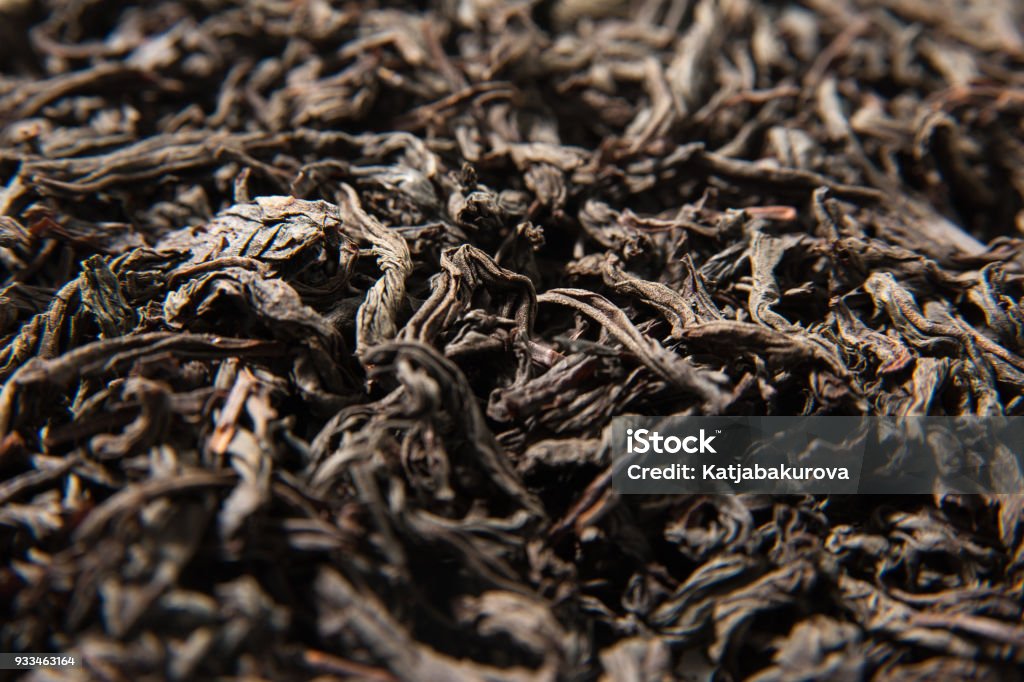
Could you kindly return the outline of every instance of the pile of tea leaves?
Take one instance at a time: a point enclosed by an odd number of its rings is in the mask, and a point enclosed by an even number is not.
[[[619,496],[611,487],[608,424],[618,415],[1024,415],[1024,5],[1013,0],[443,0],[427,3],[331,3],[324,0],[0,0],[0,651],[75,653],[76,669],[37,671],[34,679],[615,680],[1018,680],[1024,657],[1024,496]]]

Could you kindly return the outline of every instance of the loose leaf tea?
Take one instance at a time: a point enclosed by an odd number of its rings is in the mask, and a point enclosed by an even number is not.
[[[754,0],[467,0],[436,2],[0,0],[0,651],[73,653],[77,666],[35,670],[33,679],[698,680],[1018,679],[1024,660],[1024,506],[1021,495],[619,495],[612,486],[611,419],[624,415],[1024,415],[1024,5],[1008,0],[765,2]],[[1024,484],[1017,458],[1001,452],[999,477]]]

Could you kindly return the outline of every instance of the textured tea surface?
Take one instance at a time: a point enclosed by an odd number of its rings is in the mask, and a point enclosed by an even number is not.
[[[602,439],[611,418],[623,414],[1024,415],[1024,310],[1021,306],[1024,212],[1024,9],[1011,0],[761,3],[750,0],[440,1],[429,6],[284,0],[123,3],[0,1],[0,305],[0,650],[77,653],[81,669],[37,678],[168,679],[572,680],[1018,679],[1024,658],[1024,505],[1021,497],[616,496]]]

